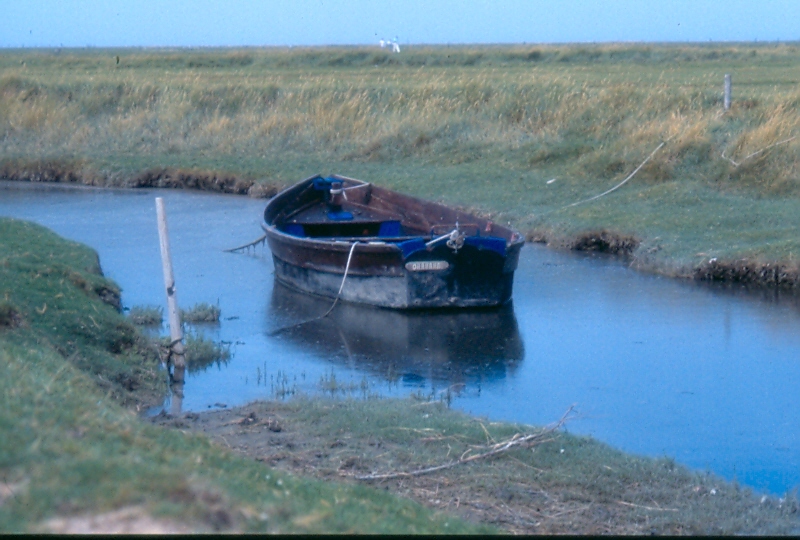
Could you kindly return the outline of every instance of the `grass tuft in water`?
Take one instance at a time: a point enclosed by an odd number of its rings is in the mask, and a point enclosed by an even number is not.
[[[188,332],[184,334],[184,351],[186,367],[189,372],[205,371],[213,365],[221,367],[227,364],[231,357],[230,346],[226,343],[217,342],[206,337],[204,333],[200,332]],[[159,340],[159,345],[166,350],[171,342],[171,338],[167,336],[162,336]]]
[[[133,306],[128,313],[128,318],[130,322],[138,326],[160,326],[163,321],[163,308],[156,306]]]
[[[185,335],[185,350],[187,370],[190,372],[195,371],[204,371],[213,365],[220,367],[226,365],[230,359],[231,355],[229,345],[216,342],[205,337],[204,333],[189,333]]]
[[[218,306],[205,303],[199,303],[186,310],[180,310],[180,315],[183,322],[192,324],[201,323],[218,323],[221,315],[221,310]]]

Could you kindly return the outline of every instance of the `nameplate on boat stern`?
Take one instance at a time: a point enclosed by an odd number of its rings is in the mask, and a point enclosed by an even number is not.
[[[409,262],[405,264],[405,268],[409,271],[415,272],[418,271],[438,271],[445,270],[449,268],[449,263],[446,261],[418,261],[414,262]]]

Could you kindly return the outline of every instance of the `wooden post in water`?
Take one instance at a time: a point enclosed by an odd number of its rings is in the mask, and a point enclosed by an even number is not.
[[[182,327],[177,303],[175,282],[173,272],[164,204],[162,198],[156,197],[156,203],[157,217],[163,273],[168,305],[168,320],[170,328],[171,354],[174,366],[173,381],[181,384],[184,378],[185,362]]]
[[[731,105],[731,94],[732,88],[731,79],[731,75],[726,73],[724,76],[724,110],[729,110]]]

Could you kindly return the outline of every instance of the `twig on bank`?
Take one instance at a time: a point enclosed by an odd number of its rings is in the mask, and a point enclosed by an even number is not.
[[[576,512],[580,512],[590,509],[593,503],[589,503],[589,504],[582,506],[574,508],[567,509],[556,513],[551,515],[542,514],[543,518],[548,519],[552,519],[568,514]]]
[[[552,441],[548,436],[561,427],[567,420],[574,408],[573,404],[564,414],[559,421],[537,433],[525,435],[518,433],[509,439],[490,446],[488,451],[467,457],[469,450],[459,459],[440,465],[407,472],[396,472],[381,474],[373,474],[354,477],[358,480],[368,481],[415,477],[447,469],[481,459],[492,457],[519,446],[529,447]]]
[[[636,504],[623,501],[615,501],[619,504],[632,507],[638,508],[655,511],[664,511],[675,512],[679,511],[678,509],[668,508],[653,507],[641,505]]]
[[[734,167],[739,167],[743,163],[753,157],[764,152],[769,149],[792,141],[798,137],[793,135],[793,137],[780,141],[761,149],[750,154],[746,156],[740,161],[738,163],[725,155],[725,151],[727,150],[727,146],[722,152],[721,157],[725,159],[734,165]]]

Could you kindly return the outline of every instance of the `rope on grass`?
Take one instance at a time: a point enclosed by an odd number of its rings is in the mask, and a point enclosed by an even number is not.
[[[631,179],[666,143],[668,141],[663,141],[630,175],[617,185],[613,187],[605,192],[590,198],[570,204],[562,208],[561,210],[598,199],[616,190],[621,187]]]
[[[373,474],[362,476],[354,476],[358,480],[365,481],[386,480],[419,476],[447,469],[481,459],[492,457],[519,446],[530,447],[554,440],[547,437],[562,426],[567,420],[574,408],[572,404],[559,421],[536,433],[525,435],[518,433],[509,439],[490,446],[488,451],[467,457],[466,452],[459,459],[440,465],[407,472],[395,472],[383,474]]]

